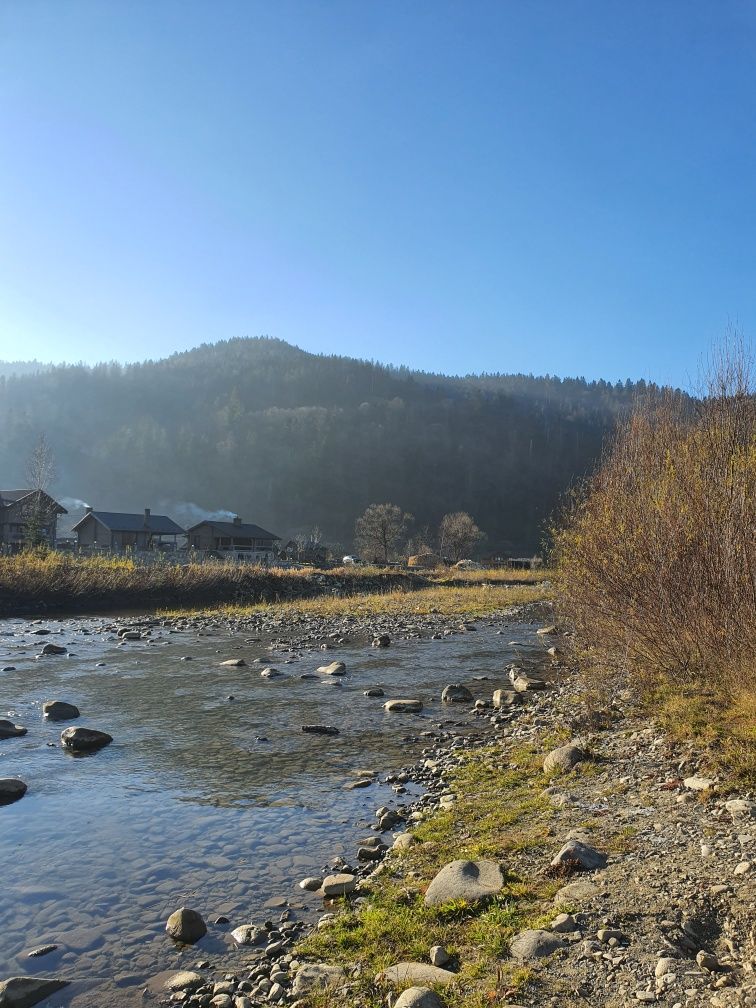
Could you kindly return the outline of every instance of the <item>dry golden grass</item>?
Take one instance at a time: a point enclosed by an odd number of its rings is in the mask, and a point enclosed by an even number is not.
[[[398,590],[337,596],[329,595],[271,603],[262,602],[249,605],[226,605],[198,610],[202,614],[220,614],[231,617],[242,617],[266,612],[287,615],[305,615],[327,618],[345,615],[366,616],[387,614],[401,616],[413,613],[420,615],[437,614],[477,617],[503,610],[516,605],[547,600],[552,596],[549,586],[537,584],[517,586],[487,585],[465,587],[437,586],[412,590]]]
[[[546,568],[541,568],[534,570],[500,568],[466,571],[453,568],[443,568],[427,572],[428,579],[440,583],[452,581],[460,581],[472,584],[535,584],[551,579],[554,575],[554,571]]]
[[[248,564],[218,562],[178,565],[165,558],[147,565],[116,557],[82,557],[58,552],[30,551],[10,557],[0,557],[0,607],[21,609],[39,604],[60,608],[90,606],[94,609],[106,609],[115,606],[148,608],[155,605],[197,605],[242,600],[274,599],[297,593],[328,591],[329,582],[349,584],[356,587],[368,580],[393,585],[406,579],[408,588],[423,582],[403,572],[363,568],[344,568],[325,572],[258,567]]]

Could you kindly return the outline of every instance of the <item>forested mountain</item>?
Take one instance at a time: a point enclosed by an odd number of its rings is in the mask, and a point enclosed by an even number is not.
[[[393,501],[415,516],[417,526],[436,525],[445,512],[468,510],[488,536],[486,550],[532,551],[540,545],[542,525],[566,487],[594,464],[618,413],[628,407],[640,386],[498,374],[453,379],[341,357],[312,355],[276,339],[229,340],[139,365],[59,365],[35,374],[0,376],[0,486],[22,485],[25,461],[38,434],[44,432],[53,447],[58,475],[52,490],[58,497],[78,498],[104,510],[142,510],[146,505],[187,522],[187,501],[206,511],[233,511],[285,537],[319,526],[326,540],[350,547],[355,517],[371,502]]]

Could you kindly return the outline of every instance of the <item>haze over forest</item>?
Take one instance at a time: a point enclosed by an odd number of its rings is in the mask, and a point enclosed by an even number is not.
[[[487,535],[481,552],[532,552],[540,548],[544,524],[569,485],[586,474],[596,462],[617,417],[647,385],[494,374],[459,378],[428,374],[341,357],[313,355],[276,339],[254,338],[207,344],[162,360],[132,365],[79,365],[0,364],[0,472],[7,487],[24,484],[24,461],[40,433],[46,434],[55,455],[57,478],[50,491],[60,499],[77,499],[102,510],[159,511],[187,524],[202,512],[232,511],[286,538],[319,527],[325,541],[351,549],[355,518],[372,502],[395,502],[415,517],[414,531],[436,527],[445,512],[467,510]]]

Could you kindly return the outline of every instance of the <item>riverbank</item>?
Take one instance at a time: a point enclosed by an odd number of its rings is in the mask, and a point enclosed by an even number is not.
[[[489,587],[495,590],[523,585],[535,586],[548,579],[548,572],[511,571],[427,572],[366,567],[346,567],[327,570],[266,568],[240,563],[173,564],[169,561],[144,565],[122,557],[81,557],[52,552],[42,553],[29,552],[10,557],[0,557],[0,617],[59,613],[96,612],[161,609],[201,609],[215,613],[221,605],[241,611],[248,608],[316,598],[336,599],[360,594],[380,597],[388,593],[404,593],[434,586],[458,590]]]
[[[114,743],[88,760],[74,760],[60,790],[57,750],[34,725],[22,743],[6,742],[3,754],[31,770],[35,757],[46,764],[29,777],[29,795],[1,812],[21,852],[32,849],[20,827],[54,791],[56,832],[42,816],[33,831],[35,851],[66,831],[66,816],[94,797],[75,790],[73,772],[102,799],[77,848],[95,840],[85,857],[89,896],[57,896],[31,924],[21,922],[12,871],[5,928],[20,934],[15,949],[51,942],[60,950],[20,967],[76,980],[48,1003],[81,1007],[163,1002],[230,1008],[296,1003],[325,1008],[337,999],[357,1008],[376,1008],[413,981],[375,979],[392,966],[443,962],[441,1000],[449,1008],[597,1004],[617,1008],[653,1000],[684,1007],[748,1005],[754,951],[749,926],[756,868],[752,797],[692,741],[671,740],[650,721],[636,690],[609,681],[600,695],[562,655],[569,642],[547,625],[555,618],[546,603],[478,617],[410,609],[405,594],[401,611],[356,611],[354,598],[336,615],[314,611],[323,599],[276,607],[82,621],[20,621],[2,638],[17,669],[5,685],[29,691],[14,719],[23,722],[56,681],[93,724],[114,734]],[[424,897],[441,868],[458,860],[491,862],[503,884],[482,903],[449,895],[428,907]],[[209,934],[195,946],[174,946],[164,933],[167,916],[183,904],[204,914]],[[134,874],[115,875],[112,852],[101,843],[113,835],[106,819],[114,804],[118,831],[126,807]],[[586,872],[550,865],[571,836],[586,841],[606,863]],[[545,931],[549,957],[526,958],[512,941],[524,931]],[[572,769],[543,771],[544,755],[570,741],[580,749]],[[37,659],[41,631],[70,649],[71,655]],[[66,872],[54,880],[79,894],[77,858],[67,845]],[[387,700],[421,697],[421,714],[384,712]],[[336,874],[345,898],[309,889]],[[43,894],[41,867],[60,864],[57,847],[30,873]],[[299,722],[337,728],[336,736],[303,733]],[[331,660],[346,660],[346,675],[329,675]],[[444,686],[453,686],[458,702],[440,702]],[[77,662],[87,679],[74,687]]]
[[[449,705],[463,731],[450,738],[430,731],[423,761],[389,776],[399,791],[413,781],[427,788],[425,796],[397,809],[381,809],[352,859],[332,865],[348,895],[326,900],[325,913],[304,939],[294,927],[278,948],[251,947],[243,973],[235,965],[218,988],[199,972],[182,999],[187,1005],[217,1004],[224,993],[240,1008],[274,1001],[325,1008],[339,1001],[360,1008],[377,1008],[406,988],[431,988],[436,994],[403,995],[401,1005],[482,1008],[486,1005],[627,1006],[654,1002],[684,1006],[744,1006],[756,1004],[756,947],[752,924],[756,870],[756,803],[689,741],[671,738],[649,720],[634,689],[617,687],[605,704],[586,691],[579,670],[561,663],[559,636],[542,634],[543,645],[557,648],[553,666],[498,709],[487,703]],[[483,899],[468,898],[475,871],[489,890]]]

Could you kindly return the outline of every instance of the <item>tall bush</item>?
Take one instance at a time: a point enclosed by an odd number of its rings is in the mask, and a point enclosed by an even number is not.
[[[756,666],[756,401],[751,360],[741,343],[730,341],[716,354],[702,395],[696,401],[670,393],[643,398],[620,427],[596,475],[569,500],[562,524],[554,531],[562,609],[572,621],[580,641],[605,660],[639,671],[656,671],[683,682],[704,674],[732,686],[753,685]]]

